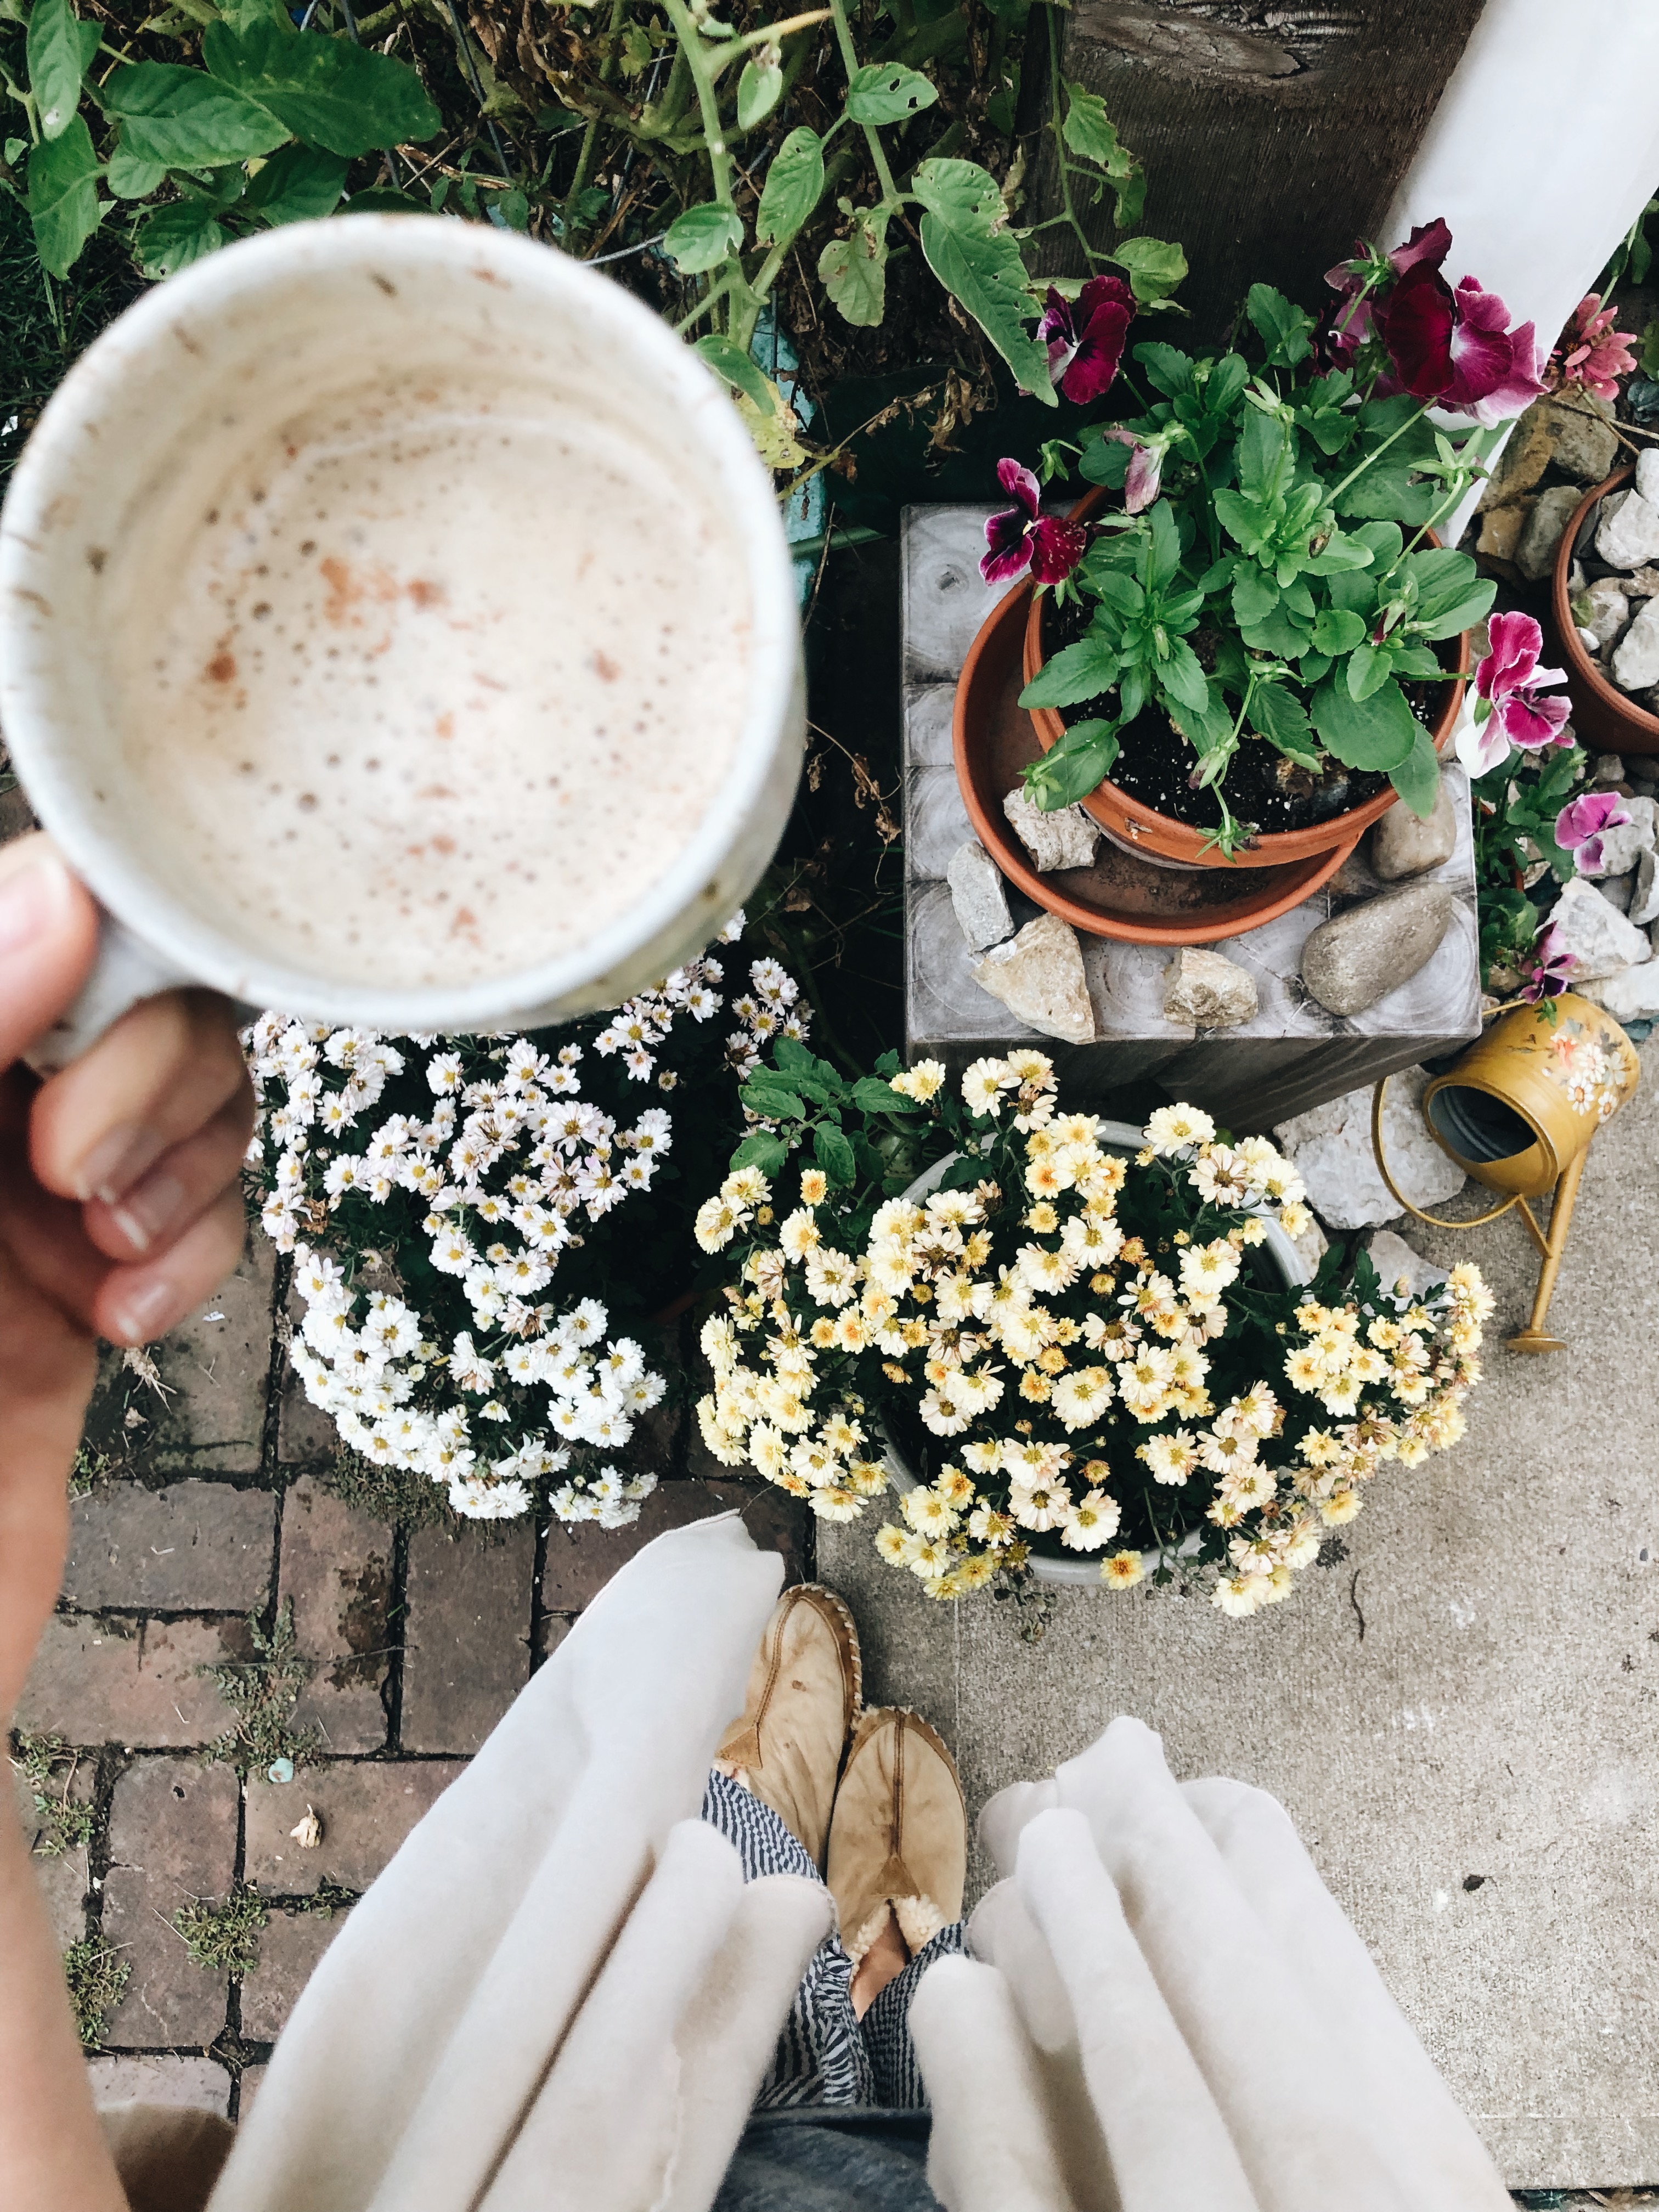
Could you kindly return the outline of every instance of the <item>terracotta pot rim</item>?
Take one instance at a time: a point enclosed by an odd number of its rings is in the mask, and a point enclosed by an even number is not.
[[[1635,475],[1634,463],[1620,469],[1585,495],[1569,520],[1559,547],[1552,581],[1552,601],[1560,645],[1571,674],[1615,720],[1646,738],[1645,752],[1659,751],[1659,719],[1600,674],[1579,639],[1571,611],[1568,577],[1580,532],[1592,505],[1626,485]]]
[[[1249,848],[1229,858],[1206,846],[1203,833],[1135,799],[1107,777],[1079,802],[1094,818],[1164,858],[1200,866],[1256,868],[1283,866],[1341,845],[1346,854],[1366,829],[1398,800],[1392,787],[1316,826],[1260,835]],[[1455,723],[1470,666],[1470,632],[1458,634],[1456,670],[1444,678],[1450,695],[1429,733],[1438,754],[1443,756]],[[1043,665],[1040,632],[1042,604],[1029,580],[1021,588],[1029,594],[1023,664],[1027,683]],[[1066,727],[1056,708],[1027,709],[1045,753],[1058,741]],[[1069,512],[1073,520],[1086,520],[1103,501],[1104,490],[1097,487],[1080,498]],[[1441,543],[1437,532],[1429,531],[1426,542],[1437,549]]]
[[[1119,942],[1171,946],[1213,944],[1242,934],[1280,917],[1321,890],[1357,847],[1361,832],[1356,829],[1325,854],[1302,857],[1298,872],[1289,884],[1265,886],[1254,897],[1241,885],[1241,904],[1226,913],[1182,922],[1162,922],[1139,916],[1120,919],[1072,900],[1037,873],[1005,819],[994,817],[981,803],[969,765],[973,743],[966,711],[979,665],[1003,623],[1018,619],[1020,595],[1030,585],[1017,587],[991,609],[972,642],[955,690],[952,722],[953,757],[959,790],[976,836],[1004,875],[1035,902],[1078,930]]]

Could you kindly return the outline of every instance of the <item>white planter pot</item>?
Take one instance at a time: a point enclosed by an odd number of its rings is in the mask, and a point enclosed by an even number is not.
[[[1030,1561],[1032,1575],[1039,1582],[1054,1586],[1103,1590],[1098,1557],[1063,1559],[1033,1554]],[[1263,1249],[1271,1256],[1287,1287],[1297,1287],[1311,1279],[1307,1267],[1279,1224],[1268,1217]],[[884,1462],[892,1486],[902,1493],[919,1486],[920,1479],[896,1443],[884,1419],[881,1423]],[[1098,1124],[1103,1148],[1131,1158],[1144,1147],[1143,1132],[1127,1124],[1103,1118]],[[957,1154],[953,1152],[936,1162],[902,1194],[906,1200],[915,1202],[935,1189]],[[1168,1557],[1191,1557],[1201,1547],[1202,1532],[1195,1529]],[[1156,1571],[1164,1555],[1149,1550],[1141,1555],[1144,1570],[1149,1574]]]

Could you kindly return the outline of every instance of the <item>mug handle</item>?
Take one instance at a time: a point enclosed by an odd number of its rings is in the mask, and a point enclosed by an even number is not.
[[[42,1077],[51,1076],[82,1055],[133,1005],[168,990],[193,983],[197,980],[153,951],[111,914],[100,907],[99,945],[92,971],[82,991],[58,1023],[23,1057],[26,1064]]]

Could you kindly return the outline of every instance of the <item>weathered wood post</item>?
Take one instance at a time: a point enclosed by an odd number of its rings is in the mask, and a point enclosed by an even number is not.
[[[1176,342],[1210,343],[1230,325],[1251,281],[1265,280],[1312,307],[1321,300],[1322,270],[1351,252],[1355,235],[1376,234],[1481,10],[1481,0],[1316,0],[1313,5],[1255,0],[1078,0],[1070,9],[1034,8],[1025,54],[1023,119],[1048,114],[1051,37],[1058,37],[1060,73],[1103,98],[1108,113],[1147,170],[1146,231],[1182,243],[1192,270],[1179,295],[1193,319]],[[1045,139],[1036,167],[1036,213],[1046,216],[1060,206],[1051,139]],[[1068,231],[1048,232],[1055,273],[1081,274],[1081,255]],[[1109,199],[1083,219],[1100,246],[1112,245]]]

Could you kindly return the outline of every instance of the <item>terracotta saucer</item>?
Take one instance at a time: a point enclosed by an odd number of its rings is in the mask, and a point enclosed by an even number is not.
[[[1042,750],[1029,713],[1018,707],[1029,586],[1007,593],[984,623],[969,651],[957,687],[953,725],[954,756],[958,781],[976,835],[1004,874],[1031,899],[1079,929],[1105,938],[1144,944],[1206,944],[1255,929],[1302,902],[1333,877],[1358,842],[1360,831],[1333,848],[1285,865],[1243,870],[1160,866],[1103,839],[1091,866],[1039,875],[1006,819],[1002,801]]]

